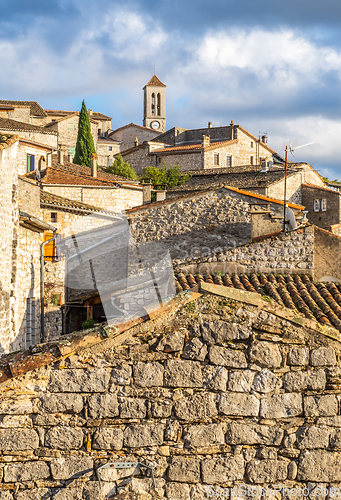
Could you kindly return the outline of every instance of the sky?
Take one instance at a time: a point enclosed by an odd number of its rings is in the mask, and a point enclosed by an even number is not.
[[[298,146],[313,142],[313,144],[296,150],[291,160],[308,162],[329,179],[341,179],[340,151],[341,147],[341,0],[288,0],[281,2],[270,0],[162,0],[29,0],[0,0],[0,99],[37,101],[46,109],[80,110],[83,98],[87,107],[111,116],[113,129],[132,122],[143,125],[143,87],[155,73],[166,86],[166,105],[167,127],[204,128],[210,120],[214,126],[228,125],[232,119],[256,136],[267,133],[269,145],[283,156],[286,145]]]

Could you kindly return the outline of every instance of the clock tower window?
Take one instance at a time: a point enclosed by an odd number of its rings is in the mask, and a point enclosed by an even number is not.
[[[157,115],[160,116],[161,114],[161,96],[159,92],[157,95]]]
[[[152,93],[151,98],[151,115],[155,115],[155,93]]]

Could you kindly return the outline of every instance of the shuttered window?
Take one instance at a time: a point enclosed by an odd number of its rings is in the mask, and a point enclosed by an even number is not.
[[[327,201],[326,199],[322,199],[321,202],[321,211],[326,211],[327,209]]]
[[[54,240],[44,246],[44,260],[47,261],[51,261],[55,260],[55,242]],[[54,237],[53,236],[53,232],[48,231],[44,233],[44,242],[49,240]]]
[[[227,155],[226,158],[226,165],[227,167],[231,167],[232,165],[232,157],[231,155]]]
[[[219,155],[218,153],[214,153],[214,165],[217,165],[215,166],[219,165]]]
[[[320,210],[320,200],[318,199],[314,199],[313,202],[313,208],[314,212],[319,212]]]

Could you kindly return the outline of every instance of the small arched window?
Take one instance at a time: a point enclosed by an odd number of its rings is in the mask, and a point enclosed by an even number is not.
[[[160,116],[161,114],[161,97],[159,92],[157,95],[157,115]]]
[[[155,115],[155,93],[152,93],[151,96],[151,115]]]

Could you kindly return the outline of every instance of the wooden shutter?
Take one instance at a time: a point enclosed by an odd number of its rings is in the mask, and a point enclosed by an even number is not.
[[[321,199],[321,211],[327,211],[327,199]]]
[[[55,256],[55,242],[54,240],[44,246],[44,260],[47,261],[53,261]],[[44,242],[49,240],[49,239],[53,238],[53,232],[48,231],[44,233]]]
[[[313,202],[313,208],[314,212],[319,212],[320,210],[320,200],[318,199],[314,199]]]

